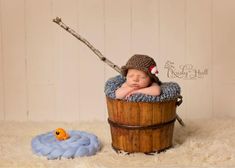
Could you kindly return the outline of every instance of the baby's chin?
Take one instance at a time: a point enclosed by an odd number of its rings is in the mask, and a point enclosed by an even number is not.
[[[133,88],[139,88],[139,85],[135,84],[128,84],[127,82],[127,86]]]

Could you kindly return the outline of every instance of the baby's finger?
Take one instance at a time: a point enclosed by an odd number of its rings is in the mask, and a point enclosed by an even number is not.
[[[127,100],[131,95],[130,92],[126,97]]]

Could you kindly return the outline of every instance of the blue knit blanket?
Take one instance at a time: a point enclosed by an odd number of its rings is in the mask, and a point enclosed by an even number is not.
[[[51,160],[52,159],[71,158],[87,156],[95,155],[100,149],[101,147],[100,141],[98,139],[96,135],[82,131],[75,130],[72,130],[68,131],[70,138],[66,140],[62,141],[57,140],[54,135],[52,131],[42,134],[38,135],[32,139],[31,143],[32,151],[36,154],[40,156],[44,156],[48,158],[47,159]]]
[[[180,87],[177,83],[171,82],[166,82],[161,84],[161,94],[158,96],[154,96],[142,94],[134,94],[130,96],[127,100],[127,101],[138,102],[160,102],[175,99],[179,96],[181,91]],[[118,75],[118,76],[111,78],[105,83],[105,94],[110,98],[115,99],[116,97],[115,92],[126,80],[122,75]]]

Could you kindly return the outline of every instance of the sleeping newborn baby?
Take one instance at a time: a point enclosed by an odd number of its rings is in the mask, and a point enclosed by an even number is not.
[[[161,83],[158,77],[157,76],[158,73],[155,61],[150,57],[146,55],[133,55],[128,61],[125,66],[122,67],[122,76],[126,76],[126,80],[121,86],[121,87],[116,90],[115,93],[117,99],[128,99],[129,96],[139,93],[154,96],[159,96],[161,92],[161,88],[160,87]]]

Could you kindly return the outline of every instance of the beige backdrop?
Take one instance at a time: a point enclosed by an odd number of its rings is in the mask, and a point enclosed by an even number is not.
[[[103,91],[105,80],[118,74],[98,59],[86,46],[51,21],[57,16],[87,39],[107,57],[119,66],[123,65],[132,54],[139,53],[148,54],[156,60],[160,72],[159,76],[162,81],[174,81],[179,83],[182,88],[183,103],[177,110],[181,118],[235,117],[235,18],[235,0],[230,0],[0,0],[0,120],[52,120],[73,121],[106,120],[107,116],[105,98]]]

